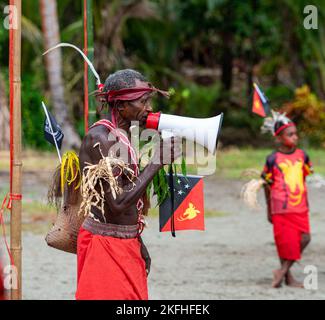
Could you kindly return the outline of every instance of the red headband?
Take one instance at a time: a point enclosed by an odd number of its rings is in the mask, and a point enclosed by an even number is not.
[[[296,125],[292,122],[287,123],[289,124],[285,124],[278,128],[276,132],[275,131],[274,136],[277,136],[285,129],[292,126],[294,126]]]
[[[99,96],[105,97],[108,102],[116,101],[120,100],[121,101],[129,101],[138,99],[148,92],[157,92],[161,94],[166,97],[169,97],[169,93],[166,91],[161,90],[151,86],[152,87],[142,87],[138,87],[126,88],[118,90],[110,90],[106,92],[101,92],[96,95]]]

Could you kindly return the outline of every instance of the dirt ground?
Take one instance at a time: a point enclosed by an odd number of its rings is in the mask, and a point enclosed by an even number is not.
[[[206,232],[190,231],[178,232],[176,238],[172,238],[170,233],[158,233],[158,218],[149,218],[149,228],[145,230],[143,237],[152,257],[152,268],[148,279],[150,299],[325,299],[325,257],[324,253],[325,234],[324,188],[309,187],[309,196],[311,207],[312,242],[305,252],[302,261],[294,266],[293,270],[296,277],[301,280],[307,275],[303,273],[305,265],[314,265],[318,272],[318,290],[293,289],[286,287],[271,289],[272,270],[279,267],[272,234],[272,226],[267,222],[264,210],[253,212],[244,207],[238,196],[244,181],[226,180],[208,176],[205,180],[205,208],[224,212],[221,217],[206,218]],[[76,286],[76,256],[47,247],[44,239],[45,233],[23,232],[23,299],[73,299]],[[25,197],[45,201],[46,187],[49,175],[44,174],[41,176],[25,175],[23,190]],[[8,185],[8,177],[3,172],[0,176],[0,188]]]

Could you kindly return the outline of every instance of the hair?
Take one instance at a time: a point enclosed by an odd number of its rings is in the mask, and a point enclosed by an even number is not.
[[[274,127],[274,132],[277,132],[278,129],[284,125],[289,124],[287,123],[292,123],[292,121],[291,120],[287,121],[279,120],[275,122]],[[282,131],[281,130],[280,135],[284,132]]]
[[[131,88],[135,86],[136,84],[136,80],[144,81],[148,80],[139,72],[132,69],[122,69],[124,70],[119,70],[112,74],[108,76],[106,80],[105,81],[103,91],[106,92],[110,90],[118,90],[126,88]],[[114,103],[108,103],[106,102],[102,105],[100,110],[96,109],[99,114],[100,112],[106,104],[110,107],[115,107],[117,106],[119,102],[117,101],[112,102]]]
[[[116,71],[116,72],[108,76],[106,80],[105,81],[104,87],[104,91],[113,90],[119,90],[125,88],[131,88],[135,86],[135,83],[137,79],[143,81],[147,81],[145,77],[140,73],[137,71],[130,69],[124,69],[122,70]]]

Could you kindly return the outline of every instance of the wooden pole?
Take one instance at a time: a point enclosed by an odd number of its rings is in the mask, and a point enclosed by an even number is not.
[[[11,288],[11,299],[18,300],[22,298],[22,263],[21,228],[21,175],[22,171],[21,150],[21,0],[10,0],[10,5],[14,6],[14,10],[11,11],[12,16],[11,18],[16,20],[9,30],[10,34],[9,41],[9,59],[10,81],[10,134],[10,161],[10,173],[11,177],[10,186],[10,192],[12,197],[12,201],[10,225],[10,248],[15,266],[17,271],[17,279],[11,283],[17,283],[17,288]]]
[[[88,15],[87,20],[87,27],[88,33],[87,31],[88,39],[88,57],[91,62],[94,63],[94,38],[93,17],[93,0],[88,0],[87,3],[87,11]],[[90,93],[95,91],[96,89],[95,80],[94,76],[89,67],[88,68],[88,92]],[[94,95],[91,95],[88,97],[89,101],[89,110],[91,111],[90,116],[91,114],[91,123],[95,122],[95,111],[96,107]]]
[[[93,39],[93,5],[92,0],[83,0],[82,5],[83,3],[83,13],[84,35],[84,52],[87,56],[89,60],[93,63],[94,54]],[[89,111],[90,109],[93,113],[95,109],[94,97],[88,94],[95,90],[95,83],[94,76],[87,64],[85,61],[84,66],[84,93],[85,91],[84,100],[84,121],[85,133],[89,132],[88,131],[89,117]]]
[[[88,127],[89,103],[88,80],[88,66],[86,62],[84,62],[84,132],[86,135],[88,131]],[[83,19],[84,39],[84,50],[83,50],[85,55],[88,56],[88,49],[87,20],[87,0],[83,0],[82,6],[83,10]]]

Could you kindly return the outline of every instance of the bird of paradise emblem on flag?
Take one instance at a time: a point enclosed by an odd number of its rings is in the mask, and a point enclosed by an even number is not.
[[[182,214],[176,219],[179,221],[191,220],[197,217],[197,215],[201,212],[195,208],[193,204],[193,203],[190,202],[188,207],[183,214]]]
[[[181,175],[174,175],[174,212],[172,212],[171,201],[170,197],[166,198],[164,202],[160,205],[159,212],[160,231],[163,232],[172,230],[172,218],[173,220],[175,230],[204,230],[204,210],[203,179],[199,176],[189,176],[185,177]]]
[[[286,159],[284,162],[279,163],[279,167],[283,173],[285,182],[288,187],[290,191],[289,200],[289,204],[292,206],[297,206],[301,203],[303,194],[305,190],[304,185],[304,180],[302,166],[303,168],[303,163],[301,160],[297,160],[294,164],[291,160]]]

